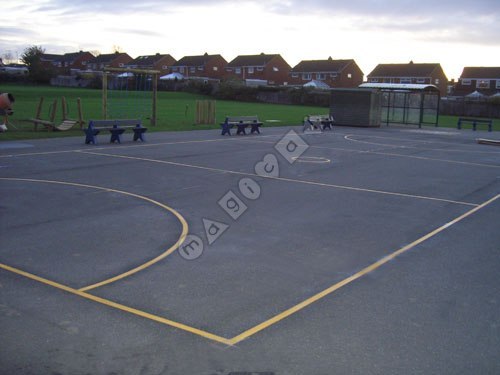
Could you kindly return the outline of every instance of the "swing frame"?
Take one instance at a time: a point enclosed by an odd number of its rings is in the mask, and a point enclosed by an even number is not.
[[[121,73],[133,73],[140,74],[151,75],[152,86],[151,88],[152,94],[151,103],[151,107],[150,124],[155,127],[157,123],[157,102],[158,80],[158,76],[161,71],[155,70],[144,69],[122,68],[106,68],[103,70],[102,81],[102,115],[103,119],[108,120],[108,75],[112,74]]]

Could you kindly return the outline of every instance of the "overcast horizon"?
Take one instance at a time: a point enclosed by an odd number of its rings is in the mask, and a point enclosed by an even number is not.
[[[172,1],[148,0],[140,2],[127,0],[74,0],[19,0],[4,5],[0,17],[0,57],[10,56],[15,59],[29,46],[41,46],[48,53],[60,54],[82,50],[110,53],[118,48],[133,57],[158,53],[170,54],[177,60],[187,55],[220,54],[229,62],[238,55],[280,53],[292,67],[302,60],[327,59],[354,59],[366,76],[380,63],[440,63],[449,79],[457,79],[465,66],[500,66],[500,0],[459,1],[380,1],[352,0],[348,2],[320,0],[311,0],[307,2],[270,0],[264,3],[254,1],[198,0]]]

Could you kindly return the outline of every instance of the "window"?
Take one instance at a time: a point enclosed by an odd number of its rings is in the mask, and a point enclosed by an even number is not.
[[[311,80],[312,78],[312,77],[311,73],[303,73],[302,75],[302,79],[305,80]]]
[[[348,73],[347,76],[348,79],[352,79],[352,74],[350,73]]]
[[[163,65],[162,68],[162,70],[168,70],[168,66],[167,65]]]
[[[273,67],[273,72],[278,72],[279,70],[279,68],[277,67]]]
[[[248,67],[248,72],[249,74],[253,74],[254,72],[254,67]]]
[[[412,83],[412,79],[410,78],[401,78],[400,81],[401,84],[410,84]]]
[[[500,89],[500,79],[498,80],[496,80],[496,89]]]
[[[297,73],[292,73],[291,77],[292,75],[292,78],[299,78],[299,74]]]
[[[241,74],[241,68],[235,68],[235,73],[237,74]]]
[[[198,71],[203,71],[204,69],[204,67],[202,66],[198,66],[197,70],[198,68]]]
[[[374,83],[378,83],[379,82],[378,78],[371,78],[370,77],[369,82]]]
[[[257,70],[257,71],[262,72],[263,70],[263,68],[262,67],[258,67]]]
[[[184,67],[179,67],[179,71],[180,73],[184,73]]]
[[[216,66],[214,66],[213,69],[213,71],[218,71],[218,67]]]
[[[316,79],[319,80],[325,80],[326,76],[324,73],[317,73],[316,75]]]
[[[426,79],[424,78],[418,78],[416,81],[416,83],[420,84],[424,84],[426,83]]]
[[[332,73],[331,72],[330,77],[335,79],[335,77],[336,79],[338,75],[337,74],[337,73]]]
[[[472,82],[471,83],[471,79],[462,79],[461,82],[462,85],[465,86],[470,86]]]
[[[196,69],[195,67],[190,67],[189,70],[190,73],[195,73]]]
[[[490,88],[490,82],[491,81],[482,79],[483,80],[477,80],[476,85],[477,88],[488,89]]]
[[[435,85],[439,85],[440,81],[439,79],[435,79]]]

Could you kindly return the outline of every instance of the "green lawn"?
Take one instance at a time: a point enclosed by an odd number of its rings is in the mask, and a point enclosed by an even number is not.
[[[133,116],[134,111],[140,115],[144,110],[139,103],[145,102],[143,95],[134,93],[115,100],[121,107],[129,107],[129,117],[142,117],[144,124],[152,131],[170,131],[221,128],[219,124],[228,115],[257,115],[265,122],[265,126],[292,125],[300,124],[305,115],[317,113],[327,113],[329,109],[320,107],[280,105],[216,100],[216,125],[194,125],[196,113],[196,100],[211,100],[211,97],[186,93],[162,92],[158,93],[157,126],[149,126],[149,121],[143,116]],[[9,120],[18,130],[11,127],[8,132],[0,136],[0,140],[54,137],[74,135],[80,135],[81,131],[77,129],[64,132],[49,132],[45,130],[39,130],[35,133],[33,124],[27,120],[34,117],[40,97],[44,96],[44,103],[41,116],[44,120],[49,118],[49,107],[54,100],[58,101],[56,123],[61,122],[62,116],[61,104],[60,99],[64,96],[68,104],[70,118],[77,118],[77,98],[81,98],[84,121],[103,118],[102,113],[102,107],[101,90],[64,88],[60,88],[44,86],[32,86],[0,85],[0,92],[11,92],[15,97],[14,114]]]
[[[158,96],[157,127],[148,126],[151,131],[172,131],[217,128],[227,115],[257,115],[265,122],[265,126],[296,125],[300,124],[305,115],[327,113],[329,109],[321,107],[282,105],[216,100],[216,117],[217,123],[213,125],[194,125],[196,113],[196,100],[212,99],[208,97],[186,93],[161,92]],[[24,139],[82,135],[81,130],[75,129],[64,132],[49,132],[45,130],[34,131],[32,122],[26,121],[34,116],[40,97],[44,96],[44,104],[41,116],[44,120],[49,118],[49,106],[54,100],[58,101],[56,123],[61,122],[62,115],[61,104],[61,97],[65,97],[68,104],[70,118],[77,118],[77,98],[81,98],[84,120],[102,119],[102,107],[101,90],[64,88],[44,86],[0,85],[0,92],[11,92],[15,97],[14,114],[9,120],[12,125],[7,133],[1,134],[0,140]],[[134,115],[134,111],[139,114],[143,114],[144,110],[141,105],[146,99],[140,94],[131,93],[122,95],[122,99],[116,99],[116,94],[111,94],[114,104],[128,109],[130,117],[140,117]],[[439,116],[439,126],[456,128],[457,116]],[[494,130],[500,130],[500,119],[494,119]],[[142,115],[144,124],[149,125],[149,121]]]

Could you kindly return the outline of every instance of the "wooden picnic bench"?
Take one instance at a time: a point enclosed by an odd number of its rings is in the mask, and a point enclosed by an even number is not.
[[[133,141],[141,140],[145,142],[144,135],[148,128],[143,127],[140,119],[120,119],[118,120],[90,120],[87,128],[83,130],[86,136],[85,143],[88,144],[97,144],[97,136],[101,131],[106,130],[110,132],[110,143],[116,142],[121,143],[121,136],[127,129],[131,129],[134,132]]]
[[[332,130],[333,123],[335,122],[334,118],[330,115],[309,115],[304,118],[303,127],[303,131],[312,130],[312,131],[317,130],[321,131],[327,129]]]
[[[490,119],[486,119],[466,118],[460,117],[458,120],[457,125],[457,129],[461,129],[464,122],[465,123],[471,123],[473,128],[473,131],[477,131],[476,130],[478,123],[479,125],[484,124],[488,126],[488,131],[491,132],[492,130],[492,120]]]
[[[237,128],[237,135],[245,135],[246,133],[245,129],[248,127],[251,127],[251,134],[255,133],[260,134],[259,128],[264,124],[259,120],[258,116],[226,116],[225,121],[221,123],[222,131],[222,135],[226,134],[231,135],[230,129],[236,126]]]

